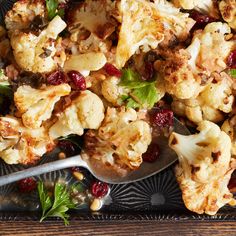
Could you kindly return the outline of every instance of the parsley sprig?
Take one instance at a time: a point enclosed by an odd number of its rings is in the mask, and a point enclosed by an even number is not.
[[[156,86],[156,81],[146,81],[142,80],[140,75],[136,72],[129,68],[123,71],[121,79],[120,85],[126,88],[130,89],[130,91],[127,95],[123,95],[121,98],[126,104],[127,107],[136,108],[152,108],[154,105],[159,99],[159,95]]]
[[[66,226],[67,225],[69,224],[67,211],[70,209],[75,209],[76,207],[72,200],[70,196],[70,192],[65,185],[60,183],[56,183],[54,189],[54,193],[53,197],[50,197],[50,196],[44,185],[42,181],[41,180],[38,184],[38,191],[41,205],[42,209],[42,216],[40,220],[40,222],[49,217],[59,217],[63,219]]]
[[[46,0],[46,7],[48,12],[48,16],[49,20],[51,20],[57,15],[61,16],[62,18],[64,15],[64,9],[58,9],[59,5],[58,0]]]

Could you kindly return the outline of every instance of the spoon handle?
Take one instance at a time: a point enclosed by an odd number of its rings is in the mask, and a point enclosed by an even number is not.
[[[0,176],[0,186],[2,186],[19,180],[30,177],[35,176],[53,171],[54,171],[71,167],[76,166],[78,166],[88,168],[88,167],[85,161],[83,161],[80,155],[79,155],[72,157],[61,160],[55,161],[48,163],[43,164],[35,167],[33,167],[23,170],[13,173],[4,176]]]

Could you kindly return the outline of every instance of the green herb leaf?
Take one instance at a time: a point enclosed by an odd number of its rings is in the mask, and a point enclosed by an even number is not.
[[[141,80],[141,76],[136,72],[129,68],[124,70],[123,71],[120,84],[122,86],[131,89],[139,88],[147,86],[147,85],[152,83],[154,82],[145,81]]]
[[[232,77],[236,78],[236,69],[231,69],[229,72]]]
[[[156,102],[157,102],[159,97],[158,96],[157,90],[154,83],[153,83],[141,88],[135,89],[130,94],[133,99],[143,107],[148,108],[152,108]]]
[[[130,89],[129,95],[122,95],[121,98],[122,101],[125,102],[127,107],[136,108],[152,108],[156,102],[160,99],[158,95],[158,91],[155,85],[155,81],[145,81],[141,80],[141,76],[136,72],[135,72],[129,68],[124,70],[121,79],[120,85]]]
[[[41,180],[38,184],[38,191],[41,205],[42,209],[42,217],[43,217],[48,209],[52,206],[52,202],[51,199],[48,194],[47,190],[46,190],[42,181]]]
[[[57,15],[58,1],[59,0],[46,0],[46,7],[48,12],[48,16],[49,20],[51,20]]]
[[[42,208],[42,216],[40,222],[49,217],[59,217],[63,219],[66,226],[67,225],[70,224],[69,223],[68,219],[69,215],[65,213],[70,209],[74,209],[75,205],[72,201],[70,197],[70,192],[66,187],[66,186],[60,183],[56,183],[55,185],[54,192],[54,197],[53,202],[50,198],[42,183],[39,183],[38,188],[39,195]]]

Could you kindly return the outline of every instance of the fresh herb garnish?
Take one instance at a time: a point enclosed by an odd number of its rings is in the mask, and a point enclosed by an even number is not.
[[[236,78],[236,69],[231,69],[230,71],[229,69],[229,74],[234,78]]]
[[[155,85],[156,81],[149,81],[141,80],[141,76],[136,72],[129,68],[124,70],[121,79],[120,85],[129,89],[130,89],[130,91],[128,95],[123,95],[121,98],[126,104],[127,107],[136,108],[142,108],[140,107],[148,108],[152,108],[154,105],[159,99],[158,93],[157,89]]]
[[[54,189],[54,194],[51,198],[48,192],[44,186],[43,182],[40,181],[38,184],[38,191],[41,205],[42,209],[42,216],[40,220],[41,223],[44,220],[49,217],[59,217],[63,219],[66,226],[67,225],[69,224],[68,218],[69,216],[70,215],[66,214],[69,209],[75,209],[76,207],[74,203],[73,203],[70,195],[70,191],[65,185],[60,183],[56,183]]]
[[[48,16],[49,20],[51,20],[57,15],[61,16],[62,18],[64,15],[64,9],[58,9],[59,4],[58,1],[59,0],[46,0],[46,7],[48,12]]]

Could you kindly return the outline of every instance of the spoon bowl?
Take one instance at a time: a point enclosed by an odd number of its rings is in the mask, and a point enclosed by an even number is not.
[[[159,136],[156,141],[161,151],[160,155],[156,161],[151,163],[144,162],[136,171],[131,171],[124,175],[117,174],[111,167],[104,166],[101,162],[97,161],[92,162],[83,160],[80,155],[79,155],[61,160],[55,161],[26,169],[18,172],[13,173],[0,177],[0,186],[2,186],[22,179],[58,170],[72,167],[76,166],[83,167],[89,170],[93,176],[104,182],[115,184],[121,184],[135,182],[151,176],[163,170],[169,166],[177,160],[177,156],[174,151],[169,148],[168,143],[168,138],[163,136]],[[174,131],[178,133],[186,135],[190,134],[189,130],[181,123],[176,119],[174,119]]]

